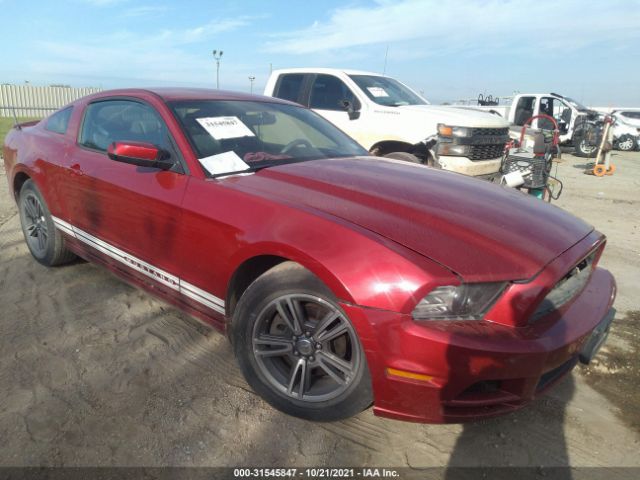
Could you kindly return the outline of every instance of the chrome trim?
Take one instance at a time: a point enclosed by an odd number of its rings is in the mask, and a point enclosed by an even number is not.
[[[225,315],[225,310],[224,301],[213,295],[188,283],[183,280],[179,280],[179,291],[186,296],[218,312]]]
[[[162,284],[221,314],[225,314],[225,302],[221,299],[187,282],[124,251],[98,238],[67,222],[56,217],[52,217],[55,226],[61,231],[79,240],[102,253]]]
[[[54,225],[54,226],[63,232],[75,238],[75,234],[74,234],[72,225],[56,217],[52,217]]]

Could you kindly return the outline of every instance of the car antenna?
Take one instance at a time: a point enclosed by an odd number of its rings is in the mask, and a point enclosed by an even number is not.
[[[11,107],[13,112],[14,122],[14,127],[19,130],[23,129],[22,128],[18,121],[16,113],[15,107]]]

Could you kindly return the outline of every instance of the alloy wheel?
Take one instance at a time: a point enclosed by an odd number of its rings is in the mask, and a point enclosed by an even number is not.
[[[23,218],[25,230],[26,241],[33,252],[42,257],[46,252],[49,240],[49,232],[46,220],[44,209],[39,199],[34,194],[30,193],[23,199],[23,210],[24,214]]]
[[[618,149],[622,151],[629,151],[633,149],[634,143],[633,139],[630,137],[626,137],[624,140],[618,143]]]
[[[287,397],[304,402],[322,402],[338,397],[354,383],[362,361],[362,353],[354,328],[346,317],[337,307],[321,298],[305,294],[290,294],[278,297],[270,302],[259,314],[253,328],[252,341],[253,354],[260,372],[264,375],[271,387]]]

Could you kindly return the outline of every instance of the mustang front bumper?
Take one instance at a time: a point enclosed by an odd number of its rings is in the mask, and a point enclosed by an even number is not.
[[[615,281],[608,271],[596,267],[584,289],[573,299],[560,318],[550,322],[542,322],[520,327],[507,326],[487,321],[448,321],[416,322],[410,316],[349,305],[342,305],[357,326],[366,355],[374,389],[374,414],[409,421],[436,423],[461,422],[499,415],[521,408],[571,371],[578,361],[588,362],[596,353],[606,338],[614,313],[612,306],[615,295]]]

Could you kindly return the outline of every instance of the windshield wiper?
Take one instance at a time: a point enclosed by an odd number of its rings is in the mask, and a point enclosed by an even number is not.
[[[260,163],[257,163],[244,170],[235,171],[213,174],[209,174],[209,178],[216,178],[249,173],[254,173],[260,170],[277,166],[303,162],[313,160],[317,160],[322,158],[304,158],[290,159]]]

